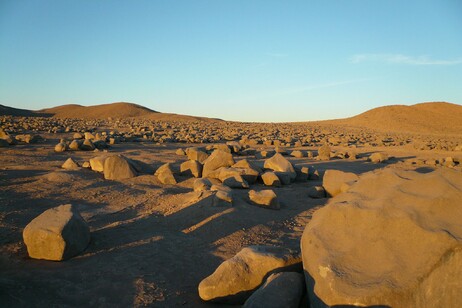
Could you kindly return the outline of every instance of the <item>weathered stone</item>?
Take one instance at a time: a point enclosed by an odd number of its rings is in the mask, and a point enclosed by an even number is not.
[[[128,159],[121,155],[113,155],[107,157],[104,162],[104,178],[110,180],[121,180],[135,177],[137,174],[133,167],[131,165]]]
[[[277,196],[273,190],[262,190],[260,191],[250,190],[248,194],[250,200],[255,204],[266,208],[273,209],[280,209],[280,205],[278,201]]]
[[[192,147],[186,149],[185,152],[187,155],[189,160],[194,160],[199,161],[202,165],[205,161],[209,156],[205,151],[205,150],[201,148]]]
[[[275,273],[287,270],[299,270],[301,265],[299,253],[281,247],[261,246],[251,246],[243,249],[232,258],[222,263],[213,274],[201,281],[198,288],[199,294],[202,299],[206,301],[226,302],[230,303],[241,304],[249,297],[254,290],[264,283],[264,279],[271,273]]]
[[[210,173],[222,167],[229,167],[233,165],[235,163],[232,154],[224,152],[220,150],[216,150],[204,161],[203,170],[203,177],[207,177]]]
[[[350,306],[421,307],[462,307],[462,282],[460,278],[462,274],[462,233],[461,218],[462,182],[460,172],[445,169],[441,169],[425,174],[415,172],[390,169],[384,169],[364,174],[349,191],[334,198],[325,206],[315,212],[302,237],[301,245],[311,307]]]
[[[158,168],[154,175],[157,176],[157,177],[162,184],[168,184],[172,185],[177,184],[177,181],[171,168],[171,167],[170,163],[167,163]]]
[[[351,183],[356,181],[359,179],[358,175],[349,172],[345,172],[337,170],[326,170],[323,179],[323,186],[328,196],[333,197],[341,193],[342,191],[342,185],[346,183]]]
[[[104,163],[106,159],[109,156],[105,155],[100,155],[102,156],[99,156],[92,158],[89,160],[90,166],[93,171],[102,172],[104,171]]]
[[[69,149],[74,151],[79,150],[82,143],[82,141],[80,140],[73,140],[69,145]]]
[[[249,188],[249,184],[245,181],[241,175],[234,175],[226,177],[222,180],[223,184],[231,188]]]
[[[281,187],[281,183],[278,176],[273,172],[265,172],[265,173],[261,175],[264,185],[269,186]]]
[[[306,156],[304,152],[299,150],[294,150],[296,151],[292,151],[290,155],[297,158],[302,158]]]
[[[249,297],[243,306],[243,308],[298,308],[305,289],[304,277],[301,273],[293,272],[283,272],[270,275],[262,286]]]
[[[177,149],[175,153],[177,154],[175,155],[184,156],[186,155],[186,153],[183,149],[179,148],[180,149]]]
[[[96,148],[92,141],[89,139],[85,139],[81,145],[80,144],[80,149],[84,151],[91,151],[95,149]]]
[[[213,206],[227,206],[232,205],[233,199],[233,197],[232,192],[221,190],[217,190],[219,191],[216,191],[213,202]]]
[[[193,186],[193,190],[197,192],[202,191],[210,190],[212,184],[209,179],[205,178],[195,179]]]
[[[66,204],[47,210],[31,221],[25,228],[23,232],[23,238],[26,245],[28,253],[31,258],[58,261],[66,260],[84,251],[90,240],[90,232],[86,223],[75,208],[70,204]]]
[[[385,153],[378,152],[374,153],[369,156],[369,160],[374,163],[380,163],[384,162],[388,160],[388,155]]]
[[[324,145],[318,149],[318,159],[323,160],[330,160],[331,156],[331,148],[326,144]]]
[[[308,190],[308,196],[315,199],[325,198],[326,196],[326,192],[323,186],[311,186]]]
[[[69,157],[63,164],[61,167],[61,168],[69,170],[76,170],[80,169],[80,167],[79,165],[73,158]]]
[[[272,157],[264,161],[264,168],[273,170],[274,171],[283,172],[289,174],[291,182],[292,181],[294,181],[296,177],[296,173],[291,163],[279,153],[277,153]]]
[[[189,160],[184,162],[180,165],[180,172],[183,174],[191,175],[197,178],[198,178],[202,176],[202,164],[197,161],[193,160]]]
[[[66,151],[67,147],[67,144],[63,142],[58,143],[55,147],[54,150],[56,153],[57,151],[57,153]]]

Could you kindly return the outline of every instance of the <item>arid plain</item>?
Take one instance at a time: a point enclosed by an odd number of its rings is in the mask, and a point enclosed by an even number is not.
[[[0,106],[0,302],[2,306],[72,307],[79,306],[106,307],[223,307],[231,304],[249,307],[318,307],[342,305],[405,307],[455,307],[460,304],[462,255],[462,106],[448,103],[424,103],[411,106],[384,106],[347,119],[300,123],[245,123],[155,112],[135,104],[116,103],[89,107],[68,105],[35,112]],[[46,210],[72,203],[72,209],[89,230],[89,241],[61,261],[44,260],[45,251],[37,258],[30,257],[31,249],[53,239],[32,237],[27,244],[26,226]],[[53,233],[43,220],[34,227]],[[80,231],[76,228],[68,241]],[[52,245],[46,249],[59,249]]]

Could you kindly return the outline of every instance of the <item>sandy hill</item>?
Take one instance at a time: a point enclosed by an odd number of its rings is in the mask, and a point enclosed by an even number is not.
[[[124,102],[116,102],[118,103],[105,104],[90,106],[85,106],[74,104],[65,105],[34,111],[21,109],[0,105],[0,115],[25,116],[55,117],[56,118],[84,118],[88,119],[127,118],[144,118],[153,120],[188,121],[216,121],[220,119],[216,119],[168,113],[162,113],[136,104]]]
[[[146,117],[158,112],[136,104],[121,102],[117,102],[119,103],[104,104],[92,106],[84,106],[73,104],[60,106],[41,110],[38,112],[43,113],[53,114],[54,117],[61,118],[86,118],[105,119],[109,117],[114,118],[139,117]]]
[[[422,103],[409,106],[403,105],[394,105],[375,108],[350,118],[330,121],[326,121],[333,124],[374,129],[380,131],[421,133],[430,134],[453,134],[462,135],[462,106],[455,104],[443,102],[431,102],[429,103]]]

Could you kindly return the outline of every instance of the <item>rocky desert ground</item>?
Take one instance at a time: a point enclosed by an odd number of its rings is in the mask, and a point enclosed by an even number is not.
[[[462,272],[462,106],[446,103],[429,103],[410,106],[389,106],[376,109],[349,119],[300,123],[244,123],[160,113],[132,104],[121,103],[91,107],[71,105],[34,112],[2,106],[0,120],[0,304],[5,307],[221,307],[240,305],[247,307],[289,307],[366,306],[399,307],[457,307],[462,305],[460,276]]]

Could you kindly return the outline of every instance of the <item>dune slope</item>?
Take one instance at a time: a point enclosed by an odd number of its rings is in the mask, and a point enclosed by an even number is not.
[[[353,117],[339,120],[329,121],[336,124],[373,129],[381,131],[398,132],[426,133],[433,134],[461,134],[462,130],[462,106],[450,103],[442,102],[433,102],[429,103],[422,103],[409,106],[401,105],[394,105],[375,108]]]

